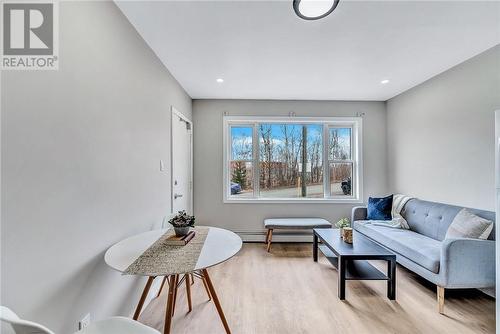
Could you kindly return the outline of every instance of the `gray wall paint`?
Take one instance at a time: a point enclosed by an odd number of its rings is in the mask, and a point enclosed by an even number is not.
[[[485,52],[388,101],[387,106],[388,151],[389,155],[388,165],[390,189],[424,199],[495,211],[494,164],[494,110],[500,109],[500,45]]]
[[[170,174],[158,172],[160,158],[170,165],[170,105],[191,117],[191,100],[115,6],[109,2],[62,2],[60,8],[60,71],[1,72],[2,102],[1,146],[2,150],[1,303],[12,308],[24,317],[39,321],[59,333],[73,333],[79,319],[89,311],[95,319],[111,315],[130,315],[144,282],[133,277],[124,277],[108,268],[103,261],[103,254],[110,245],[130,235],[158,227],[162,218],[170,209]],[[425,198],[493,210],[494,199],[493,182],[493,109],[500,107],[498,68],[499,51],[497,47],[387,102],[388,118],[384,102],[272,101],[218,101],[202,100],[194,102],[195,210],[199,223],[252,232],[262,231],[262,219],[272,216],[319,216],[333,221],[350,214],[351,204],[222,204],[222,115],[225,110],[232,115],[287,115],[292,110],[300,116],[352,116],[359,112],[364,112],[364,196],[385,195],[388,190],[388,169],[392,189]]]
[[[254,232],[263,231],[263,219],[267,217],[300,216],[324,217],[333,223],[343,216],[350,216],[351,204],[243,204],[223,204],[223,141],[223,126],[222,121],[223,113],[227,112],[231,115],[262,115],[287,116],[292,110],[298,116],[354,116],[358,113],[365,113],[363,120],[364,184],[364,196],[385,195],[387,188],[386,165],[386,119],[385,104],[381,102],[283,101],[235,100],[195,100],[193,102],[194,134],[194,211],[200,224],[206,224],[228,228],[235,231]]]
[[[170,105],[175,106],[180,111],[191,117],[191,100],[112,2],[61,2],[60,7],[60,71],[32,71],[2,72],[2,87],[2,174],[1,303],[10,307],[23,316],[43,323],[58,333],[71,333],[76,330],[77,322],[87,312],[91,312],[94,319],[117,314],[130,315],[139,297],[144,281],[133,277],[124,277],[108,268],[103,261],[104,252],[112,244],[126,237],[159,226],[162,218],[170,209],[170,173],[159,173],[159,160],[163,158],[170,167]]]

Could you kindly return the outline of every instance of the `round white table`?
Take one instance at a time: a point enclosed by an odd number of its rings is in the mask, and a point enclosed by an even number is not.
[[[186,284],[186,290],[188,297],[189,310],[191,310],[190,285],[190,278],[198,277],[202,280],[209,296],[213,300],[225,329],[227,333],[231,333],[211,280],[208,274],[207,268],[217,265],[229,259],[239,252],[242,246],[242,241],[240,237],[234,233],[224,229],[209,226],[209,230],[195,267],[192,272],[166,272],[159,275],[164,277],[158,296],[159,296],[166,280],[168,280],[169,288],[165,319],[164,333],[170,333],[171,321],[173,315],[178,286],[185,280]],[[105,254],[105,262],[112,268],[120,272],[124,272],[130,265],[161,237],[166,233],[168,229],[162,229],[147,232],[136,235],[123,240],[110,247]],[[134,319],[137,320],[152,283],[157,276],[149,276],[149,277],[135,312]],[[185,276],[179,282],[179,275]]]

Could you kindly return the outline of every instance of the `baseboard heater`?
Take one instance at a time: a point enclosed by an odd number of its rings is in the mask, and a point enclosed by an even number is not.
[[[298,230],[273,230],[273,243],[278,242],[312,242],[312,235],[311,231]],[[242,238],[243,242],[265,242],[266,235],[266,231],[233,231],[236,233]]]

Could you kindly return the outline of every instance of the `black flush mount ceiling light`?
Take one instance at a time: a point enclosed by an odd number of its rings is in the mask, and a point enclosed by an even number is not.
[[[315,20],[323,18],[327,16],[334,11],[338,4],[340,0],[293,0],[293,8],[296,14],[301,18],[307,20]]]

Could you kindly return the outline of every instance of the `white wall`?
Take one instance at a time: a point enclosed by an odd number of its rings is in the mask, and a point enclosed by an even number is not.
[[[489,50],[451,69],[392,99],[387,102],[388,159],[388,170],[390,189],[395,192],[400,192],[427,200],[436,201],[495,211],[494,165],[494,110],[500,108],[500,45]]]
[[[354,116],[358,113],[366,113],[363,117],[363,128],[364,196],[385,195],[387,190],[386,159],[386,121],[385,102],[288,101],[237,100],[193,100],[194,134],[194,209],[198,223],[223,227],[239,232],[263,232],[263,219],[269,217],[302,217],[307,216],[322,217],[334,223],[343,216],[349,216],[353,204],[333,204],[329,203],[303,204],[243,204],[223,203],[223,137],[223,113],[227,111],[231,115],[257,115],[288,116],[292,110],[298,116]]]
[[[500,110],[495,110],[495,171],[496,193],[496,222],[500,222]],[[500,287],[500,243],[496,241],[496,259],[495,263],[496,267],[496,287]],[[500,319],[500,307],[499,303],[496,303],[496,333],[500,333],[500,321],[497,320]],[[500,229],[496,228],[495,231],[495,240],[500,240]],[[491,293],[499,300],[500,298],[500,288],[495,290],[496,294]]]
[[[174,105],[179,111],[191,117],[191,100],[112,2],[62,2],[60,6],[60,71],[30,71],[2,72],[2,103],[1,146],[2,170],[1,303],[10,307],[23,316],[43,323],[58,333],[71,333],[77,329],[77,321],[89,311],[95,319],[110,315],[130,315],[145,283],[140,279],[122,276],[108,268],[103,261],[104,252],[109,246],[125,237],[159,226],[162,218],[170,209],[170,174],[159,172],[159,160],[163,159],[170,166],[170,106]]]

